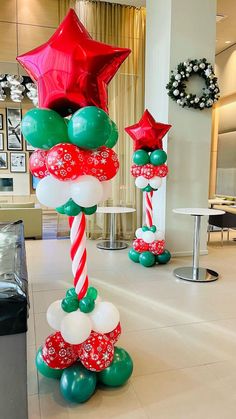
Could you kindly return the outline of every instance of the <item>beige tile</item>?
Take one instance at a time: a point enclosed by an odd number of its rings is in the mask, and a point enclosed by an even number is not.
[[[0,21],[16,22],[16,0],[1,0],[0,15]]]
[[[0,36],[1,42],[0,57],[0,61],[3,62],[11,62],[15,63],[16,58],[17,54],[17,50],[16,31],[16,25],[17,24],[13,23],[0,22]]]
[[[45,26],[57,27],[59,23],[59,5],[57,0],[17,0],[18,14],[18,22],[21,23],[34,25]]]
[[[39,291],[34,291],[33,293],[34,309],[34,313],[46,313],[47,310],[50,304],[55,301],[61,299],[65,297],[65,289],[60,289],[62,290]]]
[[[45,341],[47,337],[51,334],[55,332],[53,329],[51,329],[47,322],[46,317],[46,313],[38,313],[40,314],[35,314],[35,331],[36,349],[37,349],[44,344]]]
[[[22,24],[18,26],[18,55],[23,54],[41,45],[47,41],[52,35],[55,31],[56,30],[51,28],[45,27],[41,27]]]
[[[133,385],[136,393],[150,419],[154,419],[158,418],[165,419],[181,419],[186,418],[197,419],[201,418],[214,419],[235,419],[235,401],[234,390],[236,383],[236,368],[235,364],[225,362],[197,367],[172,371],[140,377],[133,378]]]
[[[39,399],[38,395],[28,395],[28,419],[40,419],[40,412],[39,403]]]

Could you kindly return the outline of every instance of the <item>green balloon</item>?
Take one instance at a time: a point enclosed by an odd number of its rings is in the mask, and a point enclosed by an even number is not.
[[[133,162],[137,165],[144,165],[149,163],[149,155],[147,151],[141,149],[136,151],[133,154]]]
[[[47,150],[57,144],[62,143],[66,143],[70,142],[68,136],[67,129],[67,125],[62,117],[56,112],[49,109],[45,109],[35,108],[28,111],[23,118],[21,124],[21,128],[23,135],[29,144],[30,144],[34,147]]]
[[[83,211],[85,215],[90,215],[94,214],[97,210],[97,205],[93,205],[95,206],[84,208],[83,206],[82,211]]]
[[[65,205],[64,203],[64,213],[69,216],[76,216],[82,211],[82,207],[81,207],[74,202],[73,199],[69,199]]]
[[[132,359],[128,353],[125,349],[119,347],[115,347],[114,358],[110,366],[105,369],[97,374],[99,382],[107,386],[111,387],[115,387],[122,386],[130,377],[132,373],[133,369],[133,363]]]
[[[136,263],[139,263],[139,257],[140,253],[139,253],[132,248],[129,251],[128,255],[131,260]]]
[[[149,192],[155,190],[149,185],[148,185],[144,188],[142,188],[142,191],[145,192]]]
[[[116,144],[118,140],[119,135],[118,130],[118,128],[116,124],[112,121],[111,120],[112,126],[112,128],[110,136],[107,141],[106,140],[105,146],[109,148],[113,148]]]
[[[51,378],[59,379],[61,376],[63,372],[63,370],[57,369],[52,368],[47,365],[42,356],[42,347],[40,347],[37,352],[35,362],[38,370],[42,375],[46,377]]]
[[[69,289],[68,289],[66,293],[66,297],[76,297],[77,299],[77,295],[74,287],[73,287]]]
[[[80,109],[73,115],[68,124],[68,134],[71,142],[77,146],[84,149],[95,149],[99,147],[104,145],[109,138],[111,134],[112,124],[110,119],[106,112],[101,109],[94,106],[89,106]]]
[[[72,366],[64,370],[60,382],[60,390],[63,396],[67,401],[75,403],[82,403],[88,400],[93,394],[96,388],[97,378],[96,373],[88,370],[80,364],[77,363]]]
[[[94,310],[95,304],[94,300],[86,296],[87,297],[85,297],[79,301],[79,308],[81,312],[85,313],[89,313],[93,311]]]
[[[64,298],[61,303],[61,306],[64,311],[68,313],[75,311],[77,311],[79,307],[79,301],[77,297],[73,296],[68,297]]]
[[[144,232],[149,231],[149,227],[145,226],[142,226],[142,231]]]
[[[156,263],[155,256],[155,255],[148,251],[147,251],[140,253],[139,260],[140,264],[146,267],[151,267]]]
[[[61,206],[54,209],[59,213],[64,215],[65,214],[64,205]]]
[[[94,300],[96,300],[97,296],[98,296],[98,292],[96,288],[92,287],[89,287],[87,292],[86,297],[88,297]]]
[[[150,156],[150,163],[156,166],[161,165],[165,163],[167,159],[167,155],[165,151],[160,149],[153,151]]]
[[[155,225],[153,225],[150,227],[150,231],[154,232],[155,233],[157,229]]]
[[[160,264],[165,264],[169,262],[171,258],[171,253],[167,250],[165,250],[162,254],[158,255],[156,255],[156,262]]]

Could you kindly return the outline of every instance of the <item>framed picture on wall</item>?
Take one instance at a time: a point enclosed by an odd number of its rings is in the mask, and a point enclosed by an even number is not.
[[[3,150],[4,148],[4,134],[2,133],[0,133],[0,150]]]
[[[0,114],[0,130],[3,130],[3,114]]]
[[[26,151],[34,151],[35,149],[33,146],[26,141],[25,142]]]
[[[8,168],[8,164],[7,153],[5,152],[0,152],[0,169],[3,170],[7,169]]]
[[[7,128],[7,149],[10,150],[23,150],[23,140],[22,138],[20,126],[21,122],[21,109],[15,109],[7,108],[6,112]]]
[[[26,172],[26,154],[24,153],[12,153],[14,152],[10,153],[10,171],[16,173],[22,173]]]

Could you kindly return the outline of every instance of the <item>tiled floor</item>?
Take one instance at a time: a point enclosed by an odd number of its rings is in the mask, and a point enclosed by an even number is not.
[[[175,258],[167,265],[148,269],[130,262],[127,257],[127,251],[99,251],[96,247],[96,242],[88,241],[88,266],[91,283],[98,288],[102,298],[115,303],[120,308],[123,333],[118,344],[127,349],[134,361],[134,373],[128,384],[118,390],[99,389],[89,401],[82,405],[68,405],[60,396],[57,381],[44,378],[37,374],[34,363],[35,351],[51,331],[46,321],[45,313],[49,304],[53,301],[64,296],[64,290],[72,285],[72,279],[69,252],[70,244],[68,240],[27,241],[27,257],[29,276],[31,305],[28,338],[28,367],[29,419],[70,419],[74,418],[99,419],[117,418],[122,419],[236,419],[236,287],[236,243],[231,241],[222,248],[217,240],[219,233],[214,233],[208,256],[201,257],[201,264],[219,271],[222,275],[219,281],[206,284],[198,284],[177,280],[172,273],[174,268],[192,263],[189,258]],[[233,231],[231,237],[236,235]]]

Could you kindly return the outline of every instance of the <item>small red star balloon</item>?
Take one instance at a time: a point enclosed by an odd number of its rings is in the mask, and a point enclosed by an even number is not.
[[[54,109],[64,117],[82,107],[90,105],[99,107],[107,112],[107,86],[119,68],[122,63],[130,53],[131,49],[114,47],[100,42],[94,41],[80,21],[72,8],[67,15],[51,38],[44,44],[29,52],[17,57],[17,59],[35,82],[37,81],[39,101],[39,107]]]
[[[134,142],[134,151],[141,149],[148,151],[152,151],[158,149],[163,149],[162,141],[163,137],[164,137],[171,127],[171,125],[157,122],[155,120],[148,110],[145,110],[143,115],[139,122],[129,127],[125,128],[125,130],[130,136]]]

